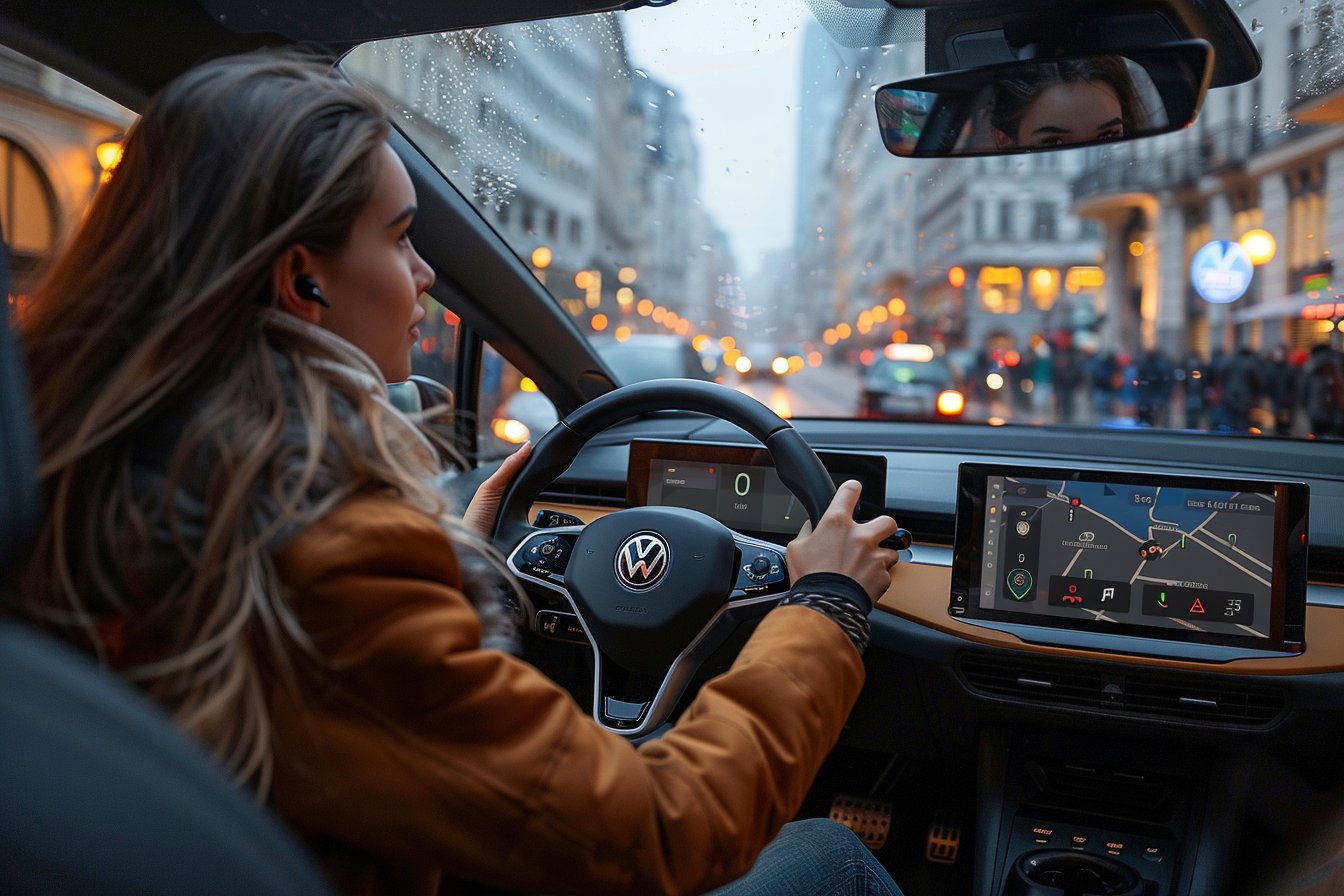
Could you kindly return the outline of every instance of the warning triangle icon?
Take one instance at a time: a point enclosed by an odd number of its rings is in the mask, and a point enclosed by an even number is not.
[[[1189,612],[1194,613],[1203,614],[1206,612],[1200,599],[1196,598],[1191,607]]]

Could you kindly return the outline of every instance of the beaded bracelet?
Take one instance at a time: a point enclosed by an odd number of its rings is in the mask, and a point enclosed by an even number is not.
[[[786,596],[778,606],[791,605],[806,606],[828,617],[838,624],[854,645],[859,654],[863,654],[870,639],[870,627],[867,617],[853,601],[843,597],[811,592],[794,593]]]

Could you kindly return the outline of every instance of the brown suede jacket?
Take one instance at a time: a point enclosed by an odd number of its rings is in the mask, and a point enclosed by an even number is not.
[[[278,689],[271,695],[277,769],[271,799],[280,813],[313,844],[342,891],[354,893],[461,893],[478,891],[476,880],[511,890],[557,894],[701,893],[747,872],[758,852],[796,812],[859,692],[865,674],[860,657],[837,625],[812,609],[789,605],[764,618],[729,671],[705,685],[671,732],[638,748],[598,726],[564,691],[520,659],[480,647],[481,629],[474,609],[458,589],[459,571],[451,543],[435,522],[387,497],[362,497],[348,502],[291,541],[275,558],[302,623],[331,663],[331,688],[294,697]]]

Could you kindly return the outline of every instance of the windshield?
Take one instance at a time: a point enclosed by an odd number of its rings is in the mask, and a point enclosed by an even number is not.
[[[1340,34],[1333,0],[1295,4],[1244,2],[1236,10],[1265,61],[1254,81],[1210,90],[1196,124],[1172,134],[1103,146],[984,158],[897,158],[884,151],[873,104],[878,87],[925,73],[922,13],[849,9],[850,20],[819,22],[805,2],[682,0],[667,7],[420,36],[366,45],[347,58],[346,69],[387,96],[397,123],[510,244],[585,334],[607,344],[666,335],[684,341],[712,374],[791,416],[861,417],[870,379],[933,381],[965,393],[955,417],[972,422],[1173,428],[1327,438],[1344,430],[1344,375],[1338,353],[1344,298],[1337,295],[1332,252],[1344,238]],[[892,345],[928,347],[936,364],[886,366]],[[628,368],[606,353],[622,380],[666,369],[650,356],[647,371]],[[851,47],[858,25],[876,35],[868,47]]]

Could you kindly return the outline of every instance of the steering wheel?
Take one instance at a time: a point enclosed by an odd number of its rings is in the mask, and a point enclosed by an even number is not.
[[[606,728],[631,737],[649,733],[667,721],[697,669],[720,646],[739,621],[765,614],[790,588],[784,553],[778,546],[736,532],[704,513],[675,507],[641,507],[616,510],[587,525],[536,528],[527,516],[540,491],[568,468],[584,445],[600,432],[621,421],[656,410],[691,410],[709,413],[747,431],[769,451],[780,479],[800,501],[815,527],[834,495],[836,486],[817,455],[793,427],[755,399],[728,387],[695,380],[661,379],[621,387],[582,406],[541,438],[505,493],[496,521],[494,538],[526,590],[542,589],[563,596],[574,612],[526,609],[527,626],[539,634],[586,640],[594,650],[593,717]]]

